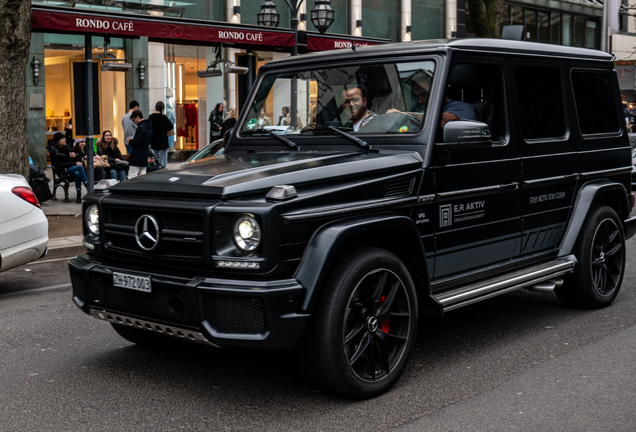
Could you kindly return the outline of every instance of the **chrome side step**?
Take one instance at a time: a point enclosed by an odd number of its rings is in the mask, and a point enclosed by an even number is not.
[[[95,318],[113,323],[132,327],[184,340],[200,343],[218,348],[220,347],[208,341],[202,333],[157,323],[147,321],[101,310],[94,309],[90,309],[90,315]]]
[[[572,272],[576,261],[573,255],[555,260],[498,277],[434,295],[442,306],[445,312],[478,302],[499,295],[518,289],[528,287],[536,287],[545,293],[551,287],[540,283],[553,279],[551,288],[561,285],[556,277]]]

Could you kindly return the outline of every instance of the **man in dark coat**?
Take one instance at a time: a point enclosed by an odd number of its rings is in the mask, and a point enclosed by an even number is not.
[[[150,147],[152,139],[152,124],[150,120],[143,120],[143,114],[140,110],[136,110],[131,113],[131,118],[137,126],[134,137],[129,142],[132,148],[132,152],[129,159],[129,168],[128,179],[133,178],[139,175],[145,175],[147,167]]]

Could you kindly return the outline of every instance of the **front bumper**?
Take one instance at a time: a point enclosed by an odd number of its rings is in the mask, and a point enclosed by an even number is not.
[[[87,255],[80,255],[68,263],[73,287],[73,300],[84,312],[96,318],[118,324],[127,325],[184,339],[216,346],[236,346],[274,349],[293,347],[299,339],[310,316],[298,312],[305,289],[294,279],[270,281],[256,281],[201,277],[189,277],[185,271],[178,275],[145,270],[135,266],[96,260]],[[150,277],[152,282],[152,293],[147,293],[113,286],[113,271]]]

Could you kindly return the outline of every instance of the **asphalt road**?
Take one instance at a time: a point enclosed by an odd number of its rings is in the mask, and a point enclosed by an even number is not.
[[[552,294],[517,291],[437,317],[422,319],[414,355],[403,377],[389,393],[369,401],[351,401],[313,390],[300,380],[291,351],[222,350],[187,344],[170,351],[139,348],[118,337],[108,324],[88,317],[73,305],[65,260],[34,263],[0,274],[0,431],[177,431],[246,430],[308,431],[325,430],[368,431],[506,431],[511,430],[636,431],[636,257],[636,239],[628,241],[628,264],[622,290],[613,306],[600,310],[580,310],[562,306]]]

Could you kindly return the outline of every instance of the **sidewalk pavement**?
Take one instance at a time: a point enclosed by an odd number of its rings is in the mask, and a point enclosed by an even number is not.
[[[40,204],[42,209],[47,216],[67,216],[72,215],[72,216],[81,214],[82,210],[82,204],[76,202],[77,193],[74,182],[71,182],[69,186],[69,197],[70,203],[64,203],[64,191],[62,187],[58,187],[55,194],[56,200],[52,199]],[[49,187],[53,191],[53,174],[51,168],[47,166],[46,175],[50,180]],[[82,197],[87,191],[82,186]]]

